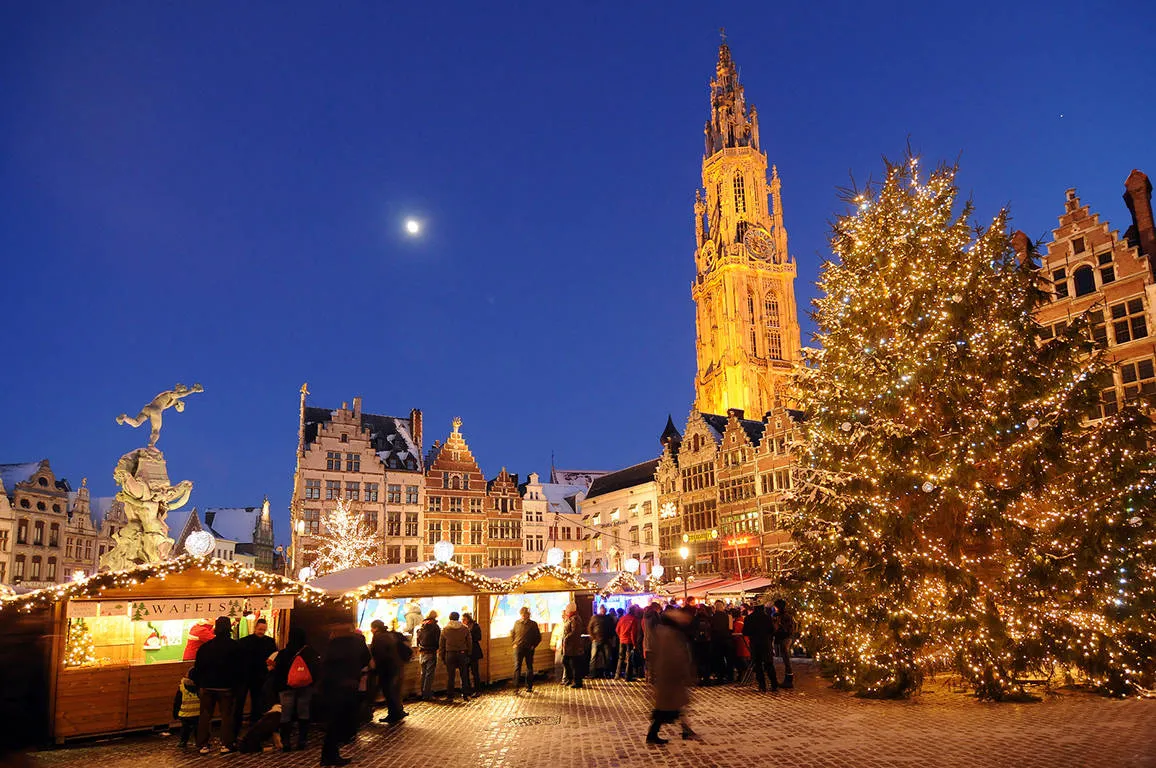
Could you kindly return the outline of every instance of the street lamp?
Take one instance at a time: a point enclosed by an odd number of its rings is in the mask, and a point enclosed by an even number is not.
[[[679,554],[682,561],[682,572],[684,592],[684,608],[687,603],[687,585],[686,562],[689,556],[690,552],[689,548],[685,545],[679,548]]]

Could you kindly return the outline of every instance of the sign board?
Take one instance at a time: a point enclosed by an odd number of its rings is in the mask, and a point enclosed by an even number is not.
[[[131,620],[138,621],[226,617],[237,618],[252,613],[293,607],[294,595],[279,595],[277,596],[230,596],[184,599],[164,599],[132,601],[129,615]]]
[[[67,606],[67,618],[96,618],[99,614],[99,603],[90,601],[81,601],[69,600]]]

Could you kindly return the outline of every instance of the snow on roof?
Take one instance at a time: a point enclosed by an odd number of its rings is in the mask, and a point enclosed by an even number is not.
[[[608,474],[608,471],[596,470],[571,470],[552,468],[551,473],[551,481],[560,485],[569,485],[578,487],[579,490],[585,492],[594,480],[603,475]]]
[[[219,539],[224,539],[240,543],[252,543],[262,511],[262,506],[253,507],[231,508],[206,508],[203,516],[208,529]]]
[[[16,484],[29,480],[40,468],[40,462],[27,462],[29,463],[9,464],[0,464],[0,481],[2,481],[6,492],[12,493]]]
[[[167,513],[165,522],[168,526],[168,533],[169,537],[174,539],[177,545],[181,544],[180,537],[189,521],[189,519],[196,511],[195,507],[173,511]]]
[[[550,513],[575,514],[576,512],[567,499],[579,493],[585,493],[588,489],[584,486],[556,483],[543,483],[542,487],[544,496],[548,502]]]
[[[327,574],[311,580],[308,584],[313,587],[332,593],[344,593],[367,585],[372,582],[388,578],[409,568],[420,566],[426,563],[400,563],[352,568]]]

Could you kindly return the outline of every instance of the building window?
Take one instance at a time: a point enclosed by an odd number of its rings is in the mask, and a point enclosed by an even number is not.
[[[463,542],[463,526],[462,521],[449,521],[449,538],[450,542],[456,545],[461,545]]]
[[[365,501],[370,502],[377,502],[379,499],[379,483],[364,483]]]
[[[1085,239],[1082,237],[1072,239],[1073,253],[1078,254],[1083,253],[1086,249]]]
[[[16,544],[27,544],[28,534],[28,521],[25,519],[21,519],[18,524]]]
[[[340,499],[341,485],[340,481],[326,481],[326,500],[333,500]]]
[[[427,544],[432,546],[441,540],[442,536],[442,527],[440,521],[427,521]]]
[[[1156,369],[1153,358],[1125,363],[1120,366],[1121,378],[1123,385],[1125,402],[1131,402],[1143,397],[1151,397],[1156,394]]]
[[[346,489],[345,498],[349,500],[359,500],[360,490],[360,483],[356,482],[346,482]]]
[[[397,545],[386,546],[386,562],[390,564],[401,563],[401,546]]]
[[[469,476],[463,475],[461,479],[461,486],[463,490],[469,490],[470,486],[469,481]]]
[[[1119,344],[1148,336],[1142,297],[1129,300],[1112,305],[1110,309],[1113,323],[1115,343]]]
[[[29,575],[29,579],[33,581],[39,581],[41,577],[41,568],[42,560],[40,556],[33,556],[31,559],[31,566]]]
[[[59,541],[60,535],[60,525],[57,523],[52,523],[50,527],[49,538],[49,547],[59,547],[60,543]]]
[[[405,562],[418,562],[418,545],[408,545],[404,547],[405,558]]]
[[[320,509],[314,508],[307,508],[303,510],[303,518],[305,525],[305,533],[311,535],[315,535],[319,534],[320,526]]]
[[[427,499],[427,511],[434,512],[442,512],[442,497],[438,496],[429,496]]]
[[[448,472],[442,472],[442,489],[450,489],[450,478]]]
[[[1076,269],[1073,275],[1074,281],[1075,294],[1077,297],[1094,293],[1096,289],[1094,275],[1094,271],[1091,266],[1084,265]]]
[[[1112,259],[1112,251],[1102,253],[1098,255],[1098,263],[1100,268],[1101,284],[1108,284],[1114,282],[1115,278],[1114,267]]]
[[[38,511],[46,511],[47,508],[45,503],[42,501],[37,501],[36,506]]]
[[[89,540],[85,542],[85,561],[91,561],[92,557],[92,553],[93,541]]]
[[[782,360],[782,349],[779,308],[776,295],[770,291],[765,298],[764,307],[768,334],[767,357],[774,360]]]
[[[346,433],[342,433],[340,437],[340,442],[343,443],[348,443],[348,434]]]
[[[406,493],[406,504],[419,504],[419,497],[418,486],[414,485],[408,485],[405,487]]]
[[[396,537],[401,535],[401,514],[399,510],[386,510],[386,535],[392,537]]]
[[[419,535],[418,530],[419,530],[418,513],[416,512],[405,512],[405,536],[410,537],[415,537]],[[412,561],[407,558],[407,562]],[[416,560],[416,556],[415,554],[414,560]]]
[[[455,490],[461,490],[461,481],[459,476],[454,475],[451,480],[451,488]]]
[[[1093,342],[1096,346],[1101,348],[1106,347],[1108,343],[1107,334],[1107,327],[1105,322],[1103,310],[1099,309],[1095,309],[1088,312],[1089,322],[1089,326]]]
[[[33,545],[44,545],[44,523],[41,521],[36,521],[34,525],[33,541],[32,542]]]
[[[346,453],[346,472],[360,472],[360,455],[356,453]]]
[[[312,480],[308,479],[305,482],[305,499],[310,500],[319,500],[321,497],[321,481],[317,479]]]
[[[653,524],[648,523],[643,526],[643,538],[642,543],[645,545],[653,545]]]
[[[1063,298],[1069,295],[1068,287],[1066,277],[1066,269],[1059,269],[1052,272],[1054,292],[1057,298]]]
[[[9,539],[9,532],[6,530],[0,530],[0,552],[8,551]],[[3,583],[3,579],[0,579],[0,583]],[[69,539],[70,543],[71,539]]]
[[[374,533],[376,533],[378,529],[378,516],[376,511],[369,511],[364,513],[364,521],[367,531]]]
[[[483,505],[483,498],[471,498],[469,507],[471,513],[480,514],[484,512]]]
[[[55,582],[57,575],[57,559],[54,557],[49,557],[47,561],[47,565],[45,579],[49,581]]]
[[[328,451],[327,454],[326,469],[332,471],[341,471],[341,452]]]
[[[1089,415],[1093,419],[1105,418],[1115,415],[1119,410],[1117,392],[1114,382],[1112,371],[1102,371],[1099,375],[1096,383],[1100,391],[1100,402],[1093,406]]]
[[[631,545],[639,545],[639,530],[638,526],[631,526],[629,530],[630,540]]]
[[[733,178],[735,213],[746,213],[745,181],[741,171],[736,171]]]
[[[452,497],[449,497],[449,502],[448,511],[452,513],[456,513],[460,514],[464,511],[463,506],[463,498],[456,496]]]
[[[0,561],[0,583],[5,583],[6,579],[6,564],[4,561]]]
[[[522,565],[522,552],[521,548],[514,548],[504,547],[490,549],[488,553],[490,567],[502,567],[518,565]]]
[[[401,504],[401,484],[389,484],[387,487],[387,503],[394,504]]]
[[[13,579],[14,582],[19,582],[23,580],[25,575],[25,555],[17,555],[14,562]]]
[[[470,524],[470,544],[477,546],[484,544],[484,532],[483,523],[480,521],[472,521]]]

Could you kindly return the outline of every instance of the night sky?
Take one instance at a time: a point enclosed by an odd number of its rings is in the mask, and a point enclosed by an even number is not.
[[[424,410],[427,448],[458,417],[484,472],[548,473],[553,452],[560,467],[609,470],[654,457],[668,412],[682,426],[694,394],[693,209],[720,27],[725,25],[749,101],[759,107],[763,146],[779,169],[800,307],[812,296],[840,186],[880,176],[881,156],[900,157],[909,141],[927,165],[960,159],[962,186],[985,220],[1010,203],[1014,226],[1047,238],[1071,186],[1121,232],[1129,225],[1122,184],[1132,167],[1156,176],[1154,2],[839,3],[587,3],[29,2],[0,5],[0,241],[5,371],[0,379],[1,464],[48,459],[75,486],[86,475],[96,495],[113,494],[111,471],[120,454],[146,443],[148,432],[113,423],[176,382],[204,384],[182,415],[168,411],[160,442],[173,480],[193,479],[192,506],[243,506],[270,498],[283,537],[294,464],[299,386],[308,380],[314,405],[335,407],[361,394],[366,411],[402,416]],[[407,215],[425,223],[421,239],[404,237]]]

